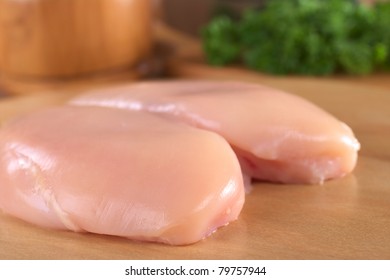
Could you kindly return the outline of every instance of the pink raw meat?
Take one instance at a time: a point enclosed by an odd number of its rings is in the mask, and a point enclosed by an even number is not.
[[[177,245],[194,243],[206,237],[219,227],[237,219],[244,202],[244,190],[239,162],[228,143],[219,135],[145,113],[97,107],[64,106],[31,114],[11,121],[0,130],[0,210],[39,226],[63,230],[84,231],[102,234],[121,236],[137,240],[154,241]]]
[[[81,106],[98,106],[118,108],[134,111],[146,111],[177,119],[197,127],[216,132],[222,136],[232,145],[240,160],[244,173],[256,179],[287,183],[321,183],[328,179],[341,177],[351,172],[355,167],[360,146],[352,131],[348,126],[313,104],[297,96],[255,84],[235,82],[189,81],[171,81],[167,82],[144,82],[89,92],[72,100],[71,104]]]

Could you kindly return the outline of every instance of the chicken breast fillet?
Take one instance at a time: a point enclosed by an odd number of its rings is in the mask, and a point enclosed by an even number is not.
[[[256,179],[284,183],[321,183],[328,179],[341,177],[353,170],[357,161],[357,155],[360,145],[349,127],[315,105],[297,96],[255,84],[236,82],[188,81],[174,81],[170,82],[146,82],[89,92],[72,100],[70,104],[81,106],[97,106],[118,108],[134,111],[146,111],[177,119],[193,126],[216,132],[225,138],[232,146],[239,158],[244,173]]]
[[[89,232],[120,236],[138,240],[161,242],[176,245],[190,244],[199,241],[218,228],[238,218],[244,202],[244,190],[239,162],[228,143],[219,135],[141,112],[137,113],[108,108],[64,106],[34,113],[11,121],[0,130],[0,207],[5,212],[40,226],[57,229]]]

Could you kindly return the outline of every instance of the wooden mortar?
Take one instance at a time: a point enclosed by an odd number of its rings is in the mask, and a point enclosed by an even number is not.
[[[153,46],[152,23],[152,2],[148,0],[6,0],[0,0],[0,81],[9,91],[20,92],[27,91],[37,85],[71,81],[100,76],[111,76],[115,73],[134,72],[137,66],[150,55]]]

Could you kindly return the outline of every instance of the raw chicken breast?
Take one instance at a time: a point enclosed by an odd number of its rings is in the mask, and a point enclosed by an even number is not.
[[[244,172],[255,179],[287,183],[320,183],[328,179],[341,177],[353,170],[357,160],[357,152],[360,146],[349,127],[318,107],[299,97],[266,87],[254,84],[235,82],[190,81],[148,82],[90,92],[71,101],[73,105],[88,105],[112,107],[138,111],[148,111],[179,119],[191,125],[216,132],[224,137],[232,145],[240,160]]]
[[[137,113],[108,108],[65,106],[39,112],[11,121],[0,130],[0,207],[5,212],[40,226],[57,229],[89,232],[127,237],[131,239],[160,242],[177,245],[194,243],[211,234],[215,229],[237,219],[244,202],[244,187],[239,163],[229,144],[219,135],[145,113]]]

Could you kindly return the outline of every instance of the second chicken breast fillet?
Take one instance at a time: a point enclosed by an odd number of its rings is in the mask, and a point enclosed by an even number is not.
[[[170,82],[147,82],[90,92],[72,100],[70,104],[82,106],[89,105],[119,108],[136,111],[147,111],[183,121],[191,125],[216,132],[224,137],[232,145],[240,160],[244,173],[255,179],[287,183],[321,183],[327,179],[338,178],[350,173],[356,165],[357,155],[360,145],[349,127],[315,105],[297,96],[255,84],[235,82],[189,81],[174,81]]]

